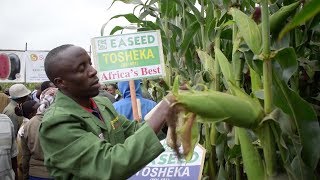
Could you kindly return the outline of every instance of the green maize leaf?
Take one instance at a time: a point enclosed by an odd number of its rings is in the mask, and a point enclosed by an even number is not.
[[[320,18],[320,13],[318,14],[314,17],[313,18],[311,23],[309,27],[311,29],[317,29],[318,24],[319,26]]]
[[[191,76],[195,74],[196,74],[198,68],[199,69],[201,68],[197,67],[197,65],[194,57],[195,51],[195,50],[193,47],[192,49],[190,48],[186,53],[184,57],[181,57],[185,59],[185,63],[187,70]]]
[[[290,39],[292,42],[292,37],[291,39],[290,34],[286,34],[283,38],[279,40],[273,38],[275,37],[273,35],[271,42],[272,42],[272,46],[269,48],[272,50],[277,50],[290,47],[290,42],[291,44]]]
[[[221,162],[220,166],[217,178],[217,180],[227,180],[227,172],[226,174],[224,166]]]
[[[182,37],[182,29],[179,27],[171,23],[168,23],[169,28],[173,34],[173,36],[176,35],[180,38]]]
[[[186,19],[186,23],[187,21],[186,26],[187,26],[196,21],[197,21],[197,19],[194,14],[191,13],[187,11],[185,11],[185,16],[184,16]]]
[[[217,136],[216,145],[216,151],[217,159],[219,164],[223,162],[224,160],[225,152],[226,148],[227,134],[219,134],[218,138]]]
[[[320,101],[320,93],[315,97],[311,97],[314,99],[318,101]]]
[[[289,80],[292,76],[297,70],[298,69],[298,65],[297,58],[295,52],[293,48],[286,48],[277,52],[276,56],[274,58],[279,64],[283,70],[282,73],[282,79],[286,82],[284,83],[288,83]]]
[[[297,2],[293,3],[287,6],[285,6],[281,7],[278,11],[271,15],[269,19],[270,25],[270,33],[279,32],[283,24],[290,15],[299,7],[300,3],[300,1]],[[259,26],[261,29],[261,24]]]
[[[205,37],[210,40],[214,39],[213,38],[212,35],[214,34],[214,30],[216,23],[216,18],[214,16],[214,8],[212,3],[208,3],[208,6],[206,10],[205,27],[205,32],[206,36]]]
[[[236,82],[239,86],[241,84],[242,74],[245,62],[245,60],[241,58],[240,59],[241,53],[242,52],[236,51],[237,52],[233,53],[232,58],[232,63],[234,78]]]
[[[198,2],[201,6],[205,6],[209,3],[211,2],[207,2],[210,0],[198,0]],[[203,5],[202,3],[203,1]]]
[[[131,23],[140,23],[142,22],[138,17],[133,14],[129,13],[130,14],[124,14],[113,16],[112,19],[111,17],[109,21],[113,19],[120,18],[118,17],[123,17]]]
[[[235,82],[234,77],[235,77],[232,70],[232,67],[228,60],[225,56],[221,51],[220,49],[216,48],[215,51],[215,56],[216,60],[218,60],[221,70],[222,73],[225,78],[226,82],[227,81]]]
[[[276,0],[269,0],[269,4],[273,4],[278,1]]]
[[[215,127],[215,123],[213,123],[211,124],[210,133],[210,143],[212,146],[216,145],[216,143],[218,132],[216,128]]]
[[[243,160],[244,167],[247,174],[249,180],[254,180],[261,179],[261,180],[265,179],[265,175],[264,168],[261,158],[258,152],[254,146],[253,145],[246,130],[245,129],[236,127],[237,129],[238,134],[241,148],[241,152]]]
[[[148,27],[152,30],[159,30],[160,28],[161,27],[157,24],[151,21],[142,21],[142,26],[147,27]]]
[[[315,169],[320,157],[320,129],[316,113],[310,104],[303,99],[295,92],[289,88],[287,84],[282,78],[282,70],[280,65],[276,61],[272,63],[274,69],[273,74],[274,102],[276,106],[280,108],[286,113],[293,119],[297,129],[302,146],[302,158],[305,164],[312,169]]]
[[[295,0],[283,0],[283,4],[285,5],[289,5],[297,1]]]
[[[148,5],[152,5],[160,1],[161,0],[150,0],[150,3],[149,1]]]
[[[262,83],[260,75],[257,73],[249,66],[250,71],[251,85],[252,92],[256,92],[261,90],[262,88]]]
[[[265,117],[263,121],[269,120],[273,120],[273,122],[277,122],[276,126],[272,126],[273,134],[277,143],[283,159],[282,160],[288,176],[291,177],[288,179],[297,179],[301,180],[305,179],[315,179],[312,170],[306,166],[300,156],[302,147],[301,144],[294,133],[295,131],[290,117],[280,109],[276,107],[276,109],[272,111],[269,115]],[[293,158],[289,156],[295,156],[292,162],[289,161]],[[283,140],[288,138],[288,136],[291,139],[288,141]],[[293,149],[297,153],[291,152]],[[291,141],[293,142],[293,147],[291,142]]]
[[[190,25],[186,30],[184,38],[182,41],[182,43],[180,47],[180,55],[183,56],[189,48],[188,49],[189,45],[193,39],[193,38],[196,34],[197,32],[200,28],[200,24],[196,21],[195,21],[191,24]]]
[[[249,47],[254,53],[255,54],[259,55],[261,51],[262,39],[261,34],[257,24],[255,23],[253,19],[252,19],[248,16],[239,10],[235,8],[231,8],[230,11],[233,17],[233,18],[236,22],[240,32],[241,36],[242,36]]]
[[[232,29],[224,29],[221,33],[220,38],[224,40],[228,40],[232,41]]]
[[[176,76],[174,80],[173,87],[172,88],[172,92],[174,96],[178,96],[179,90],[179,76]]]
[[[193,12],[195,16],[197,19],[197,20],[200,24],[204,24],[205,22],[204,17],[202,17],[200,12],[199,11],[195,6],[194,3],[193,4],[190,0],[186,0],[184,1]]]
[[[209,71],[212,77],[214,74],[214,59],[206,52],[199,49],[196,50],[196,51],[199,57],[201,62],[204,69],[204,70]]]
[[[242,39],[238,36],[238,32],[233,42],[232,53],[233,54],[235,54],[238,50],[240,46],[241,40]]]
[[[262,76],[263,72],[263,63],[262,61],[258,59],[254,59],[255,57],[253,53],[249,51],[245,52],[244,51],[245,58],[248,66],[255,71],[258,75]]]
[[[293,160],[291,163],[291,168],[294,175],[296,179],[303,180],[305,180],[316,179],[316,178],[312,172],[312,170],[308,167],[305,165],[300,156],[301,155],[297,155]],[[299,150],[300,153],[301,149],[301,147]]]
[[[158,2],[160,7],[160,10],[161,18],[167,18],[171,19],[175,17],[176,17],[178,12],[177,13],[176,7],[177,3],[175,1],[171,0],[162,0]]]
[[[280,39],[288,32],[292,29],[304,23],[309,20],[320,12],[320,1],[318,0],[312,0],[308,3],[307,3],[299,13],[295,15],[291,22],[286,25],[281,31],[279,35],[279,39]]]
[[[233,147],[229,149],[226,155],[227,155],[227,159],[229,160],[234,159],[240,157],[241,157],[241,149],[240,145],[234,145]]]
[[[120,26],[116,26],[111,30],[110,35],[112,35],[118,31],[120,31],[124,29],[125,28]],[[101,35],[103,36],[103,32],[101,32],[102,34]]]
[[[126,19],[131,23],[141,23],[142,21],[137,17],[133,14],[129,14],[131,13],[127,14],[123,14],[114,16],[108,21],[104,24],[103,25],[101,28],[101,36],[103,36],[105,27],[106,27],[109,22],[113,19],[115,19],[120,17],[124,17]],[[112,33],[114,33],[120,29],[121,28],[114,28],[114,32]]]

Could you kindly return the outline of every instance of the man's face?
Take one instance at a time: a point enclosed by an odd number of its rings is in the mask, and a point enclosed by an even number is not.
[[[112,86],[107,86],[107,92],[108,92],[113,95],[116,95],[116,89]]]
[[[83,98],[89,98],[98,95],[100,86],[98,77],[96,76],[97,72],[92,66],[90,57],[84,49],[80,47],[75,46],[71,46],[59,54],[59,58],[61,58],[61,60],[56,68],[60,68],[58,72],[61,72],[59,77],[55,79],[55,83],[61,90],[74,98],[82,99]]]

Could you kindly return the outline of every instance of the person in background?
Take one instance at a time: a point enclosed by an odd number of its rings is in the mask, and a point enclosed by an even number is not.
[[[29,95],[31,92],[30,90],[26,88],[23,84],[13,84],[9,89],[9,94],[10,94],[9,98],[11,99],[9,104],[7,105],[3,111],[3,114],[6,114],[11,120],[14,126],[14,131],[16,136],[18,131],[18,130],[23,121],[23,118],[16,115],[15,113],[15,109],[18,104],[21,104],[28,100],[29,100]]]
[[[35,90],[31,93],[32,97],[32,99],[38,102],[39,104],[40,102],[40,96],[42,92],[46,89],[50,87],[55,87],[53,83],[50,81],[46,81],[42,82],[40,85],[36,85],[35,88],[37,90]]]
[[[25,176],[25,174],[23,174],[22,167],[22,151],[21,140],[24,135],[24,127],[27,122],[35,115],[40,104],[33,100],[28,100],[21,104],[18,104],[15,109],[15,114],[20,117],[23,117],[23,122],[20,127],[18,131],[17,138],[17,144],[18,150],[19,152],[17,157],[18,169],[18,179],[21,180],[19,179],[23,180]]]
[[[53,178],[61,180],[82,179],[127,179],[153,160],[164,150],[156,134],[159,132],[166,120],[172,113],[170,106],[176,101],[172,95],[166,96],[166,101],[162,101],[146,123],[138,123],[135,121],[131,121],[118,114],[113,107],[111,102],[106,98],[98,96],[100,84],[97,75],[97,71],[91,66],[91,59],[86,50],[80,47],[72,45],[62,45],[51,50],[46,57],[44,65],[47,76],[59,89],[56,95],[54,102],[46,112],[40,126],[40,142],[44,155],[44,162],[50,173]]]
[[[9,97],[10,96],[9,92],[9,88],[6,88],[4,91],[5,94]]]
[[[117,93],[117,91],[118,89],[116,84],[108,84],[107,87],[107,92],[113,95],[116,101],[119,101],[121,99],[121,95]]]
[[[98,96],[101,96],[106,97],[113,103],[116,101],[114,95],[110,94],[106,89],[107,89],[105,85],[104,84],[100,84],[99,92]]]
[[[0,112],[3,112],[4,108],[10,103],[10,99],[9,99],[8,95],[6,95],[3,91],[2,93],[2,88],[0,85]]]
[[[53,87],[54,89],[55,85],[50,81],[43,81],[45,82],[41,83],[41,90],[40,88],[41,92],[39,95],[39,99],[40,98],[40,94],[42,94],[42,92],[46,90],[48,88]]]
[[[16,139],[14,131],[14,126],[12,122],[8,116],[0,113],[0,135],[1,133],[0,140],[0,179],[3,180],[12,180],[16,179],[17,180],[17,158],[18,150],[16,144]]]
[[[122,81],[124,82],[119,82],[118,85],[119,89],[123,96],[124,97],[120,100],[114,103],[113,104],[114,107],[119,114],[123,115],[129,119],[134,120],[132,108],[131,99],[130,89],[129,85],[129,81]],[[137,100],[141,102],[137,104],[141,106],[137,108],[139,109],[140,107],[141,111],[141,119],[143,120],[146,114],[152,110],[157,104],[157,103],[151,100],[142,97],[141,82],[141,80],[134,80],[136,95]]]
[[[22,171],[24,175],[24,179],[35,180],[45,180],[52,179],[50,176],[48,171],[44,164],[44,159],[42,150],[40,145],[39,136],[39,128],[44,114],[51,104],[53,103],[55,95],[57,91],[57,88],[49,87],[43,91],[40,97],[40,105],[37,111],[36,115],[27,122],[24,127],[24,135],[21,139],[22,155]]]
[[[35,90],[33,90],[31,94],[32,98],[32,100],[33,100],[39,103],[39,99],[41,92],[41,85],[40,84],[36,84],[35,86]]]

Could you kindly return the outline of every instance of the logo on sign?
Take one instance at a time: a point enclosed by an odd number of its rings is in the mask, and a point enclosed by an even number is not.
[[[39,55],[39,56],[36,54],[30,54],[30,58],[32,61],[43,60],[44,60],[45,57],[43,55]]]
[[[35,54],[30,54],[30,59],[33,61],[37,61],[38,60],[38,56]]]
[[[99,40],[97,41],[98,45],[98,49],[100,50],[104,50],[107,49],[107,40],[105,39],[101,40]]]

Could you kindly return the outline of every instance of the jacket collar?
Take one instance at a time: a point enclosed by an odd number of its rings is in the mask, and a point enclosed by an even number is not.
[[[82,106],[77,103],[71,98],[67,96],[64,94],[59,90],[56,95],[55,102],[59,102],[59,107],[64,109],[66,111],[72,111],[74,115],[75,114],[80,116],[85,119],[89,118],[94,119],[94,123],[96,124],[103,129],[109,129],[111,128],[110,123],[110,119],[104,115],[107,110],[111,116],[111,118],[116,118],[116,113],[108,107],[108,105],[105,100],[98,97],[93,98],[103,118],[105,123],[104,123],[92,114],[85,110]]]

